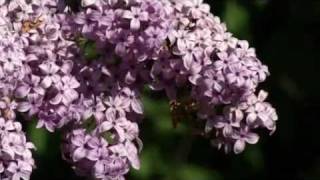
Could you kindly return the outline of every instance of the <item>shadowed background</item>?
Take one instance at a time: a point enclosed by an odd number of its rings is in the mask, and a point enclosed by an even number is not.
[[[210,146],[209,141],[200,137],[192,136],[187,127],[180,125],[177,129],[173,128],[169,112],[169,104],[163,95],[147,92],[144,97],[145,113],[144,123],[140,125],[141,129],[141,137],[144,143],[144,148],[141,155],[142,166],[140,171],[131,171],[127,179],[132,180],[247,180],[255,179],[264,180],[282,179],[299,180],[320,180],[320,125],[319,121],[320,101],[320,0],[207,0],[206,2],[211,4],[212,12],[221,17],[227,24],[229,29],[237,38],[248,40],[252,46],[256,48],[258,55],[262,62],[268,65],[272,75],[260,86],[270,92],[269,100],[277,109],[279,116],[277,131],[273,136],[263,135],[257,145],[247,147],[244,153],[237,155],[231,154],[227,155]],[[31,180],[82,180],[75,175],[69,165],[61,159],[59,143],[60,133],[50,134],[43,130],[35,129],[33,124],[28,127],[28,135],[38,148],[34,155],[37,162],[37,167],[32,176]]]

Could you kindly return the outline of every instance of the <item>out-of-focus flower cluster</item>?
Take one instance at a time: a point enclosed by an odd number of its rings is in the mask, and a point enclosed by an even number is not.
[[[255,95],[258,84],[264,81],[269,74],[268,68],[257,59],[254,49],[250,48],[248,42],[239,40],[232,36],[218,17],[210,13],[210,7],[201,0],[90,0],[74,1],[52,0],[0,0],[0,108],[1,112],[0,123],[1,142],[0,147],[0,178],[28,179],[34,166],[30,150],[34,146],[27,141],[20,124],[16,119],[16,113],[20,113],[29,118],[37,119],[37,127],[43,127],[52,132],[60,128],[64,133],[62,147],[63,157],[71,163],[77,174],[97,179],[120,180],[128,173],[131,167],[139,170],[140,164],[138,155],[142,147],[138,125],[143,115],[143,107],[140,96],[145,85],[149,85],[152,90],[164,90],[170,101],[173,118],[178,121],[191,118],[204,135],[212,139],[212,143],[219,148],[224,147],[226,152],[233,150],[237,154],[244,150],[246,143],[256,144],[260,136],[254,131],[259,128],[264,128],[274,132],[276,128],[275,122],[277,118],[275,109],[265,101],[267,94],[264,90]]]

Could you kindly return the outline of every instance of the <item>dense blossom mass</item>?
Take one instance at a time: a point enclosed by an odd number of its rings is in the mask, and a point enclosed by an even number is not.
[[[274,108],[265,101],[268,93],[262,90],[257,93],[256,88],[269,74],[268,68],[256,56],[255,51],[246,41],[235,39],[219,18],[210,13],[210,7],[201,0],[84,0],[80,1],[46,0],[0,0],[0,179],[28,180],[35,165],[31,151],[35,147],[28,141],[16,116],[37,120],[37,127],[42,127],[51,132],[60,129],[64,134],[62,149],[64,159],[69,162],[79,175],[92,177],[99,180],[122,180],[131,168],[140,169],[139,154],[142,148],[138,125],[143,116],[143,106],[141,100],[141,93],[146,84],[153,90],[164,90],[170,101],[173,119],[192,118],[196,127],[201,129],[203,135],[210,138],[213,144],[227,152],[241,153],[247,144],[256,144],[259,139],[256,129],[264,128],[273,133],[276,129],[277,115]]]

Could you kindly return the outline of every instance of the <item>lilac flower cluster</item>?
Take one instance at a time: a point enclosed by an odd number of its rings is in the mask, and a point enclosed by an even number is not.
[[[89,68],[83,71],[81,81],[85,86],[81,94],[81,101],[71,110],[64,109],[60,112],[67,118],[75,120],[66,133],[62,150],[65,158],[68,162],[72,163],[74,168],[79,175],[91,176],[97,179],[124,179],[124,175],[129,171],[130,166],[136,169],[140,169],[140,163],[137,149],[142,147],[140,139],[138,138],[139,130],[137,122],[141,119],[142,110],[142,106],[137,92],[127,87],[122,88],[118,85],[109,87],[103,87],[105,82],[113,82],[105,75],[99,74],[100,72]],[[92,74],[98,75],[93,78]]]
[[[83,1],[86,6],[83,11],[75,15],[75,17],[71,17],[71,21],[73,21],[68,29],[79,32],[82,36],[96,41],[100,48],[105,48],[106,45],[113,49],[115,54],[123,58],[124,61],[133,61],[136,63],[142,62],[149,59],[158,57],[159,51],[164,48],[163,45],[171,29],[172,17],[170,13],[170,5],[167,1],[149,0],[118,0],[108,1],[98,0],[90,1]]]
[[[96,179],[121,180],[131,168],[140,169],[139,154],[142,147],[138,125],[143,115],[143,107],[140,96],[144,86],[148,85],[154,90],[164,90],[171,102],[171,109],[177,117],[192,117],[206,136],[212,138],[212,142],[219,148],[223,146],[227,153],[232,149],[237,154],[244,150],[246,143],[255,144],[259,138],[254,129],[263,128],[275,132],[277,116],[274,108],[265,101],[267,94],[264,90],[255,95],[258,84],[264,81],[269,74],[268,68],[257,59],[254,49],[250,48],[248,42],[236,39],[227,30],[225,25],[216,17],[210,13],[210,7],[201,0],[82,0],[74,13],[67,2],[62,0],[0,0],[0,130],[1,134],[0,155],[0,178],[28,179],[34,166],[30,150],[34,147],[27,141],[19,123],[15,121],[17,113],[23,113],[27,117],[37,119],[37,127],[43,127],[52,132],[60,128],[64,134],[62,146],[63,157],[68,161],[79,175],[90,176]],[[5,142],[17,147],[8,148]],[[176,110],[182,108],[184,116]]]
[[[32,143],[26,141],[26,137],[23,131],[20,123],[16,121],[16,113],[21,112],[28,112],[30,117],[35,115],[40,118],[39,125],[43,124],[42,121],[51,121],[47,118],[41,119],[41,115],[45,113],[49,114],[55,110],[48,112],[46,108],[49,108],[49,101],[44,101],[53,86],[52,81],[53,77],[58,77],[53,70],[56,66],[54,66],[54,62],[59,60],[54,57],[58,56],[60,49],[63,56],[69,55],[63,52],[68,50],[69,44],[58,39],[60,33],[58,23],[54,23],[59,19],[54,13],[57,6],[55,1],[0,1],[1,8],[0,25],[1,23],[0,44],[0,128],[0,142],[0,179],[8,180],[15,179],[29,179],[33,168],[35,167],[31,151],[34,147]],[[61,68],[63,65],[66,75],[68,70],[67,63],[62,63]],[[46,125],[47,129],[51,130],[52,126]],[[47,20],[47,24],[42,23]]]
[[[265,102],[267,94],[262,90],[257,98],[255,92],[258,84],[264,81],[269,74],[268,68],[257,59],[254,49],[249,47],[248,41],[242,41],[232,37],[232,34],[226,31],[226,26],[220,22],[220,19],[210,14],[210,7],[201,0],[190,0],[186,1],[176,1],[173,5],[174,23],[174,30],[170,32],[168,37],[169,41],[169,50],[164,52],[163,58],[155,62],[151,71],[153,89],[163,89],[167,92],[168,97],[175,101],[184,101],[189,98],[193,102],[191,108],[196,111],[198,119],[205,122],[204,134],[209,137],[213,137],[213,143],[219,147],[224,146],[226,153],[233,149],[235,153],[239,153],[243,151],[245,147],[245,143],[253,144],[257,143],[259,136],[251,131],[258,128],[266,128],[272,132],[275,132],[275,123],[277,116],[274,108],[269,104]],[[187,90],[181,92],[181,88],[185,90],[187,86]],[[222,112],[218,111],[223,108]]]
[[[0,179],[10,180],[11,179],[29,179],[29,178],[34,167],[34,162],[31,151],[34,147],[32,143],[26,141],[26,137],[22,129],[22,125],[16,121],[16,112],[18,108],[18,104],[13,95],[17,84],[19,82],[24,78],[25,72],[23,64],[26,58],[23,48],[23,42],[14,35],[8,36],[9,32],[0,33]]]
[[[15,179],[13,180],[23,179],[25,180],[29,178],[34,167],[34,159],[33,161],[31,150],[34,149],[34,145],[31,143],[26,141],[26,137],[22,130],[22,127],[20,123],[13,120],[4,119],[1,116],[0,121],[0,179],[8,180]]]
[[[74,164],[74,170],[80,175],[88,176],[89,175],[97,179],[124,179],[124,175],[129,172],[131,166],[136,169],[140,168],[140,163],[137,155],[138,151],[135,144],[134,144],[128,139],[123,140],[122,142],[118,140],[114,133],[110,131],[113,127],[115,131],[123,131],[127,125],[124,118],[118,121],[123,121],[121,125],[112,125],[111,122],[105,121],[105,124],[98,129],[96,128],[91,132],[87,132],[86,129],[81,128],[75,129],[65,135],[65,143],[63,147],[64,158]],[[105,131],[104,136],[101,136],[101,131]],[[135,126],[134,130],[137,130],[137,126]],[[132,132],[128,134],[134,133]]]

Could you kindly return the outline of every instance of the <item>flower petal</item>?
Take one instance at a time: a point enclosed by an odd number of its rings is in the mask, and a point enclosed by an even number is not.
[[[133,30],[139,30],[140,28],[140,23],[139,19],[133,18],[130,23],[130,28]]]
[[[81,147],[80,147],[76,149],[73,154],[73,157],[72,157],[75,162],[79,161],[80,160],[85,157],[86,157],[87,153],[87,150],[85,148]]]
[[[244,151],[245,147],[245,142],[242,140],[237,140],[235,144],[234,145],[234,152],[237,154],[239,154]]]

